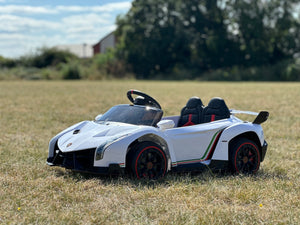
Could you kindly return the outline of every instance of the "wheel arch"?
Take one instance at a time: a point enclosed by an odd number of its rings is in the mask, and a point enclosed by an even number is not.
[[[228,156],[230,153],[230,148],[231,144],[237,140],[237,139],[242,138],[246,138],[253,141],[258,147],[260,155],[260,159],[262,162],[262,148],[260,140],[257,134],[253,131],[247,131],[249,132],[245,132],[238,135],[231,139],[228,144]]]
[[[135,151],[135,147],[140,143],[148,141],[153,142],[160,146],[165,153],[167,157],[168,164],[167,166],[167,170],[171,169],[170,168],[171,163],[171,159],[168,145],[166,141],[162,138],[152,133],[148,134],[146,134],[136,139],[128,146],[126,154],[125,166],[127,169],[130,165],[129,164],[133,155]]]

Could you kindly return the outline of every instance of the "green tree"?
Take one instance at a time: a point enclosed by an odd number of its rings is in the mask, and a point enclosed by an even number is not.
[[[12,59],[6,58],[0,55],[0,68],[4,67],[9,68],[15,67],[17,63],[16,64],[16,60]]]
[[[192,63],[201,71],[211,69],[231,66],[237,64],[239,59],[238,44],[230,37],[231,33],[227,29],[225,21],[227,17],[225,7],[219,4],[222,1],[212,0],[205,0],[201,1],[193,0],[182,3],[181,12],[184,22],[184,30],[189,33],[189,35],[192,41],[190,46],[193,52]]]
[[[164,0],[137,0],[133,2],[131,9],[124,19],[119,17],[117,34],[119,34],[123,40],[123,46],[121,55],[125,57],[128,63],[132,65],[132,69],[136,73],[138,78],[149,78],[151,74],[158,72],[163,73],[167,72],[177,64],[184,64],[189,60],[190,56],[189,39],[182,27],[182,22],[177,14],[180,1]]]
[[[227,5],[228,14],[231,15],[231,24],[228,25],[234,28],[231,32],[235,33],[236,39],[240,47],[241,56],[242,56],[240,63],[247,66],[257,65],[272,64],[285,59],[293,58],[294,56],[299,50],[300,45],[298,40],[300,35],[299,24],[300,26],[299,20],[296,19],[294,15],[294,8],[298,0],[271,0],[267,1],[259,0],[254,0],[250,1],[246,0],[234,0],[228,2]]]
[[[212,69],[229,68],[234,66],[247,67],[274,64],[283,60],[292,59],[300,53],[300,22],[295,13],[295,6],[299,4],[299,0],[203,0],[191,0],[187,1],[179,0],[134,0],[131,8],[126,16],[118,18],[117,22],[118,28],[116,32],[120,42],[117,54],[128,63],[139,78],[150,78],[154,74],[160,73],[171,74],[176,68],[181,67],[201,73]]]
[[[35,56],[31,57],[30,64],[32,64],[28,66],[31,66],[39,68],[44,68],[50,66],[55,66],[61,63],[66,63],[72,60],[79,58],[72,53],[68,51],[61,50],[54,48],[41,48]]]

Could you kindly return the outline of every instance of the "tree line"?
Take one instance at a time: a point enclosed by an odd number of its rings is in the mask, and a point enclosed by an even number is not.
[[[234,68],[239,71],[251,68],[268,67],[273,68],[272,65],[280,65],[275,67],[286,71],[288,65],[295,65],[295,60],[300,57],[300,27],[299,14],[295,8],[300,6],[298,0],[194,0],[134,0],[130,10],[124,17],[118,17],[116,35],[119,41],[119,46],[116,53],[118,57],[125,60],[137,77],[143,79],[150,79],[158,75],[166,79],[172,79],[177,73],[182,73],[183,78],[196,78],[211,71],[226,70],[230,71]],[[293,79],[300,79],[297,75],[298,67],[294,66],[296,71]]]
[[[133,0],[131,9],[125,16],[118,16],[116,23],[117,27],[115,33],[117,40],[117,47],[104,54],[99,54],[90,59],[80,59],[71,53],[52,48],[42,48],[37,50],[36,54],[22,57],[18,59],[7,59],[0,56],[0,79],[100,79],[123,78],[152,79],[188,79],[211,80],[239,80],[300,81],[300,0],[154,0]]]

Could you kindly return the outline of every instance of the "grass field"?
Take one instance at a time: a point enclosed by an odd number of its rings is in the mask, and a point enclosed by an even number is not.
[[[149,82],[127,81],[83,82],[0,82],[0,224],[300,224],[300,83],[225,83],[191,82]],[[141,182],[125,177],[100,177],[86,176],[46,165],[48,142],[55,134],[78,121],[94,119],[97,114],[102,113],[112,106],[121,103],[128,103],[126,91],[132,88],[139,89],[151,95],[161,103],[166,115],[177,115],[190,96],[199,96],[206,105],[213,96],[223,97],[230,108],[255,111],[266,110],[270,111],[270,119],[262,125],[269,145],[266,157],[258,173],[254,176],[237,176],[206,173],[198,174],[168,174],[165,179],[154,182]]]

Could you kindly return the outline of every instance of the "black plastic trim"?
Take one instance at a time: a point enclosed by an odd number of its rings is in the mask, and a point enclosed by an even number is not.
[[[253,124],[260,124],[264,122],[268,119],[269,115],[269,112],[265,111],[261,111],[257,116],[253,122]]]
[[[201,163],[194,163],[182,165],[177,166],[172,168],[172,171],[175,172],[201,172],[206,170],[209,169],[213,171],[227,170],[228,168],[228,161],[222,160],[211,160],[210,164],[208,165]]]
[[[225,160],[227,161],[223,160],[212,160],[209,166],[209,168],[213,171],[223,171],[228,170],[229,166],[229,161]]]
[[[95,148],[91,148],[93,149],[88,149],[79,151],[71,152],[64,153],[59,150],[58,151],[53,157],[48,157],[47,160],[47,164],[50,166],[59,166],[64,168],[69,169],[75,172],[88,173],[106,175],[124,174],[125,172],[125,168],[121,168],[119,164],[109,164],[109,167],[94,167],[93,164],[94,160]]]
[[[203,171],[209,168],[208,167],[208,166],[204,164],[200,163],[190,163],[192,164],[179,165],[175,167],[172,168],[172,171],[175,172],[184,172],[199,171]]]
[[[262,163],[264,159],[267,151],[268,145],[266,141],[264,141],[264,143],[262,147],[261,154],[261,161]]]
[[[125,174],[125,168],[121,168],[118,164],[110,164],[109,167],[93,167],[86,170],[82,169],[72,169],[72,171],[76,172],[87,173],[103,175],[114,175]]]

